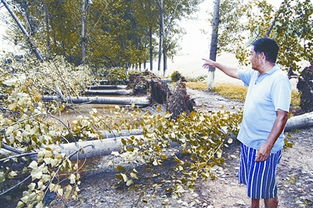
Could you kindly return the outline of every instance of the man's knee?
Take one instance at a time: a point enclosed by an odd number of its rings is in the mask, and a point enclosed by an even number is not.
[[[277,208],[278,206],[278,199],[276,198],[272,198],[270,199],[266,199],[264,200],[265,206],[265,208]]]

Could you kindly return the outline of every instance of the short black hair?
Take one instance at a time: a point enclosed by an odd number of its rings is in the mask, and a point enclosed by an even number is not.
[[[260,38],[252,43],[252,46],[254,46],[254,50],[256,53],[260,53],[263,52],[266,58],[266,60],[272,63],[276,63],[277,58],[279,49],[279,47],[276,41],[272,39],[268,38]]]

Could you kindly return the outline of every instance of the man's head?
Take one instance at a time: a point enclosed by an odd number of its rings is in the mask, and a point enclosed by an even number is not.
[[[258,69],[263,63],[268,62],[271,64],[275,64],[277,59],[279,47],[275,40],[268,38],[261,38],[252,43],[251,54],[250,60],[252,65],[253,70],[254,69]]]

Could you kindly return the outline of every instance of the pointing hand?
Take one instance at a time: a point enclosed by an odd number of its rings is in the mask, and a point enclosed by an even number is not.
[[[215,67],[216,62],[210,59],[206,59],[202,58],[203,61],[204,59],[205,63],[203,64],[203,68],[207,68],[206,69],[210,67],[211,66]]]

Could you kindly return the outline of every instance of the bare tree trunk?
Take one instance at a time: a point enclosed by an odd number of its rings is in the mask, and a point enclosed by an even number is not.
[[[303,128],[312,127],[313,125],[313,112],[309,112],[311,113],[306,113],[298,116],[292,117],[289,119],[288,120],[287,125],[286,123],[285,131],[288,131],[299,128]]]
[[[150,26],[149,29],[149,41],[150,57],[150,71],[153,71],[153,45],[152,30],[152,26]]]
[[[141,106],[146,106],[150,104],[150,100],[149,97],[67,97],[62,101],[66,101],[70,103],[79,104],[100,104],[125,105],[129,105],[133,104]],[[59,96],[42,96],[42,100],[46,102],[58,100],[61,100]]]
[[[35,46],[33,42],[32,42],[28,33],[23,26],[19,21],[15,14],[14,13],[9,7],[5,0],[1,0],[1,1],[12,17],[20,29],[26,37],[26,39],[30,46],[33,53],[36,55],[37,59],[41,61],[42,63],[43,61],[43,59],[40,53],[36,47]]]
[[[113,89],[126,89],[127,87],[127,85],[92,85],[94,86],[89,86],[88,89],[91,90],[98,90]]]
[[[46,48],[48,56],[50,56],[51,49],[50,34],[49,18],[49,12],[48,7],[44,1],[43,0],[45,14],[45,18],[46,32]]]
[[[56,149],[60,149],[61,153],[62,153],[68,156],[72,154],[76,151],[78,152],[69,160],[74,159],[82,159],[87,158],[98,157],[106,155],[110,155],[113,151],[119,151],[123,146],[121,140],[126,138],[124,137],[119,137],[115,138],[112,138],[99,140],[89,141],[71,143],[58,145],[48,146]],[[133,136],[136,137],[143,137],[141,136]],[[82,151],[78,151],[76,150],[81,150]]]
[[[81,21],[82,26],[81,27],[81,54],[81,63],[84,64],[85,64],[86,58],[86,0],[82,0],[81,2],[82,6],[81,11],[82,12]]]
[[[98,90],[86,90],[84,94],[87,95],[94,95],[92,96],[97,95],[101,96],[108,95],[129,95],[133,94],[133,91],[132,90],[118,89],[110,89],[100,90],[96,89]]]
[[[220,0],[214,0],[214,9],[212,23],[212,32],[210,48],[210,59],[216,61],[217,48],[218,40],[218,30],[220,19],[219,11],[220,7]],[[213,87],[214,80],[215,76],[215,67],[211,67],[210,65],[208,72],[208,89],[212,89]]]
[[[163,75],[165,78],[165,74],[167,70],[167,51],[165,47],[165,45],[163,45]]]
[[[162,70],[161,69],[162,50],[163,50],[164,33],[164,4],[163,0],[160,0],[158,1],[159,5],[160,21],[159,26],[160,24],[159,33],[159,52],[158,57],[159,55],[158,60],[158,71]]]

